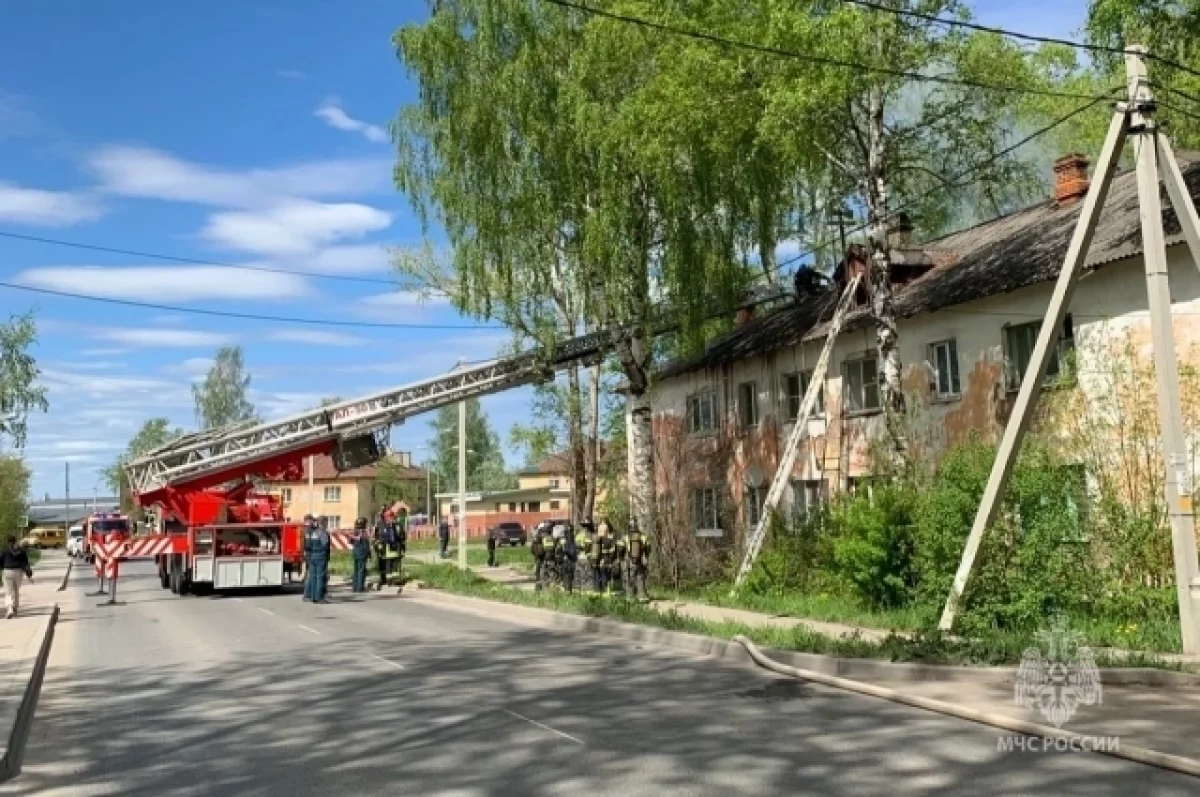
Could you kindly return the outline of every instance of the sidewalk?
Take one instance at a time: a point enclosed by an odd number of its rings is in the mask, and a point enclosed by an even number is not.
[[[23,582],[20,595],[21,603],[18,617],[7,621],[0,616],[0,717],[9,717],[23,696],[27,686],[22,663],[36,656],[42,641],[40,633],[45,615],[49,614],[55,601],[57,589],[66,571],[69,559],[62,552],[46,551],[34,569],[34,583]],[[4,727],[0,732],[7,733],[9,729]]]

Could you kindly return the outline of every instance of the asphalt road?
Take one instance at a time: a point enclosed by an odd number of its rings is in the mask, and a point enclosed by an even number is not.
[[[79,570],[60,600],[63,613],[21,777],[0,788],[4,795],[174,795],[452,795],[467,797],[754,795],[971,795],[1196,795],[1200,780],[1093,754],[996,752],[999,731],[901,706],[776,677],[757,669],[615,641],[547,633],[392,596],[334,594],[334,605],[313,607],[293,594],[179,598],[160,588],[148,565],[127,567],[116,607],[98,606],[90,573]]]

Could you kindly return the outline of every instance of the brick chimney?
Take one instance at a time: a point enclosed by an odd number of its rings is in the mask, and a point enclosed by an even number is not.
[[[1089,189],[1088,167],[1091,163],[1083,154],[1073,153],[1062,156],[1053,163],[1055,198],[1055,206],[1060,207],[1069,205],[1084,197]]]

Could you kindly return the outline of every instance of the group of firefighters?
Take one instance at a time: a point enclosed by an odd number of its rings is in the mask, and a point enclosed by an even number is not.
[[[581,522],[577,530],[571,523],[563,521],[544,521],[535,528],[530,545],[535,561],[535,588],[540,590],[552,580],[557,580],[567,592],[575,591],[577,570],[583,588],[590,575],[591,587],[601,595],[624,594],[641,602],[649,601],[646,585],[650,545],[648,536],[640,530],[635,520],[631,520],[628,531],[624,533],[604,518],[597,524],[588,519]]]
[[[388,585],[393,577],[400,579],[400,565],[407,544],[407,511],[402,506],[397,513],[388,507],[382,510],[373,530],[369,531],[367,517],[357,518],[350,540],[353,565],[351,584],[353,592],[365,592],[368,566],[372,552],[376,556],[379,575],[378,591]],[[329,577],[329,563],[332,541],[325,521],[320,522],[311,515],[306,515],[304,522],[303,548],[305,560],[304,601],[321,604],[328,603],[326,596]]]
[[[650,540],[633,519],[627,532],[623,533],[605,518],[597,524],[587,518],[576,527],[568,521],[542,521],[534,530],[530,545],[535,564],[536,589],[540,590],[555,580],[569,593],[575,590],[578,570],[581,589],[589,579],[595,592],[607,596],[624,594],[641,602],[649,601],[646,585],[650,552]],[[407,512],[402,506],[398,512],[388,508],[382,510],[373,529],[369,530],[367,517],[357,518],[350,540],[353,567],[351,583],[353,593],[367,592],[367,571],[372,552],[376,557],[379,575],[378,591],[388,585],[393,576],[400,580],[400,566],[407,544]],[[332,539],[325,523],[308,514],[304,520],[304,554],[305,558],[304,601],[326,604]],[[489,548],[494,551],[495,539],[488,539]]]

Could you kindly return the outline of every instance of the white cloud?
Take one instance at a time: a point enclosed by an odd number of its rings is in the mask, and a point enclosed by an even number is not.
[[[289,166],[235,171],[188,162],[160,150],[125,146],[110,146],[93,153],[88,164],[100,180],[104,191],[125,196],[233,207],[253,207],[271,203],[288,196],[315,198],[348,197],[387,187],[391,181],[392,162],[385,158],[312,161]]]
[[[13,223],[41,226],[60,227],[96,220],[104,215],[104,209],[95,198],[84,194],[24,188],[10,182],[0,181],[0,220]]]
[[[307,279],[297,275],[248,271],[234,268],[216,266],[180,267],[143,267],[121,268],[85,266],[81,267],[55,267],[27,269],[13,279],[20,284],[60,291],[78,292],[108,298],[147,300],[161,300],[167,296],[174,302],[212,300],[281,300],[310,296],[312,292]]]
[[[48,446],[56,451],[77,452],[119,451],[124,447],[120,444],[112,441],[94,440],[82,440],[77,439],[73,440],[54,441]]]
[[[301,80],[307,77],[306,73],[300,70],[292,69],[277,69],[275,75],[281,78],[291,80]]]
[[[268,337],[273,341],[300,343],[323,346],[357,346],[367,344],[369,340],[362,337],[343,333],[319,330],[305,329],[286,329],[273,332]]]
[[[209,240],[224,247],[278,256],[314,253],[319,246],[349,237],[357,237],[386,228],[392,222],[391,215],[372,207],[354,203],[327,204],[303,200],[287,200],[264,211],[232,211],[213,214],[202,233]]]
[[[228,344],[235,340],[234,336],[218,333],[190,330],[151,328],[105,328],[92,331],[92,336],[98,338],[132,346],[148,348],[213,348]]]
[[[329,126],[342,131],[361,133],[367,140],[377,143],[385,143],[389,141],[388,133],[382,127],[350,117],[341,107],[340,101],[336,98],[329,98],[314,111],[314,115],[322,119]]]
[[[256,407],[265,418],[280,418],[300,413],[318,406],[323,399],[340,393],[335,389],[331,388],[329,392],[323,393],[299,392],[267,392],[256,390],[252,388],[249,393],[249,397]]]
[[[163,372],[188,377],[189,381],[195,382],[203,379],[214,364],[214,359],[206,357],[193,357],[176,364],[168,365],[163,367]]]
[[[124,367],[125,363],[108,360],[87,360],[89,361],[67,362],[57,362],[53,364],[53,367],[64,369],[86,371],[107,370],[111,370],[115,368]]]
[[[94,356],[113,356],[127,353],[129,349],[113,348],[92,348],[79,351],[79,355],[89,357]]]
[[[314,270],[322,273],[351,274],[384,270],[390,266],[390,255],[384,246],[377,244],[351,244],[322,247],[309,256],[302,258],[300,262],[306,270]]]

